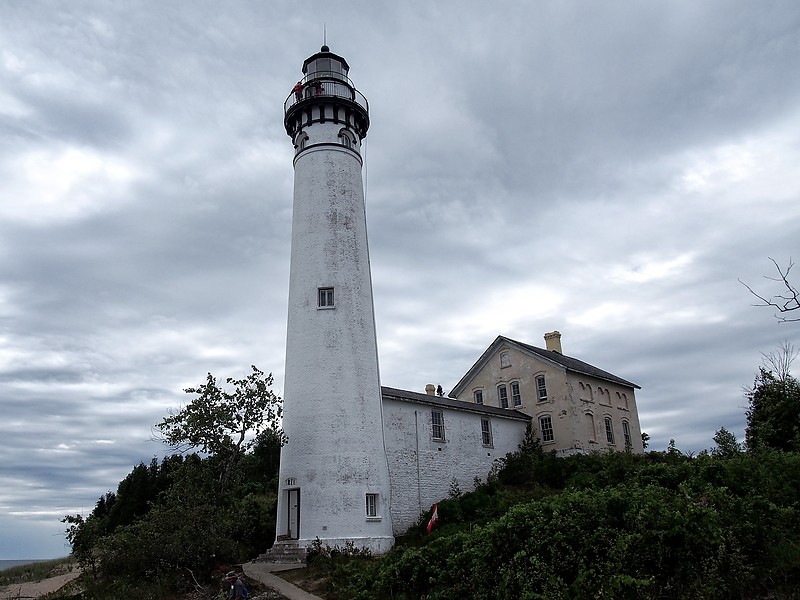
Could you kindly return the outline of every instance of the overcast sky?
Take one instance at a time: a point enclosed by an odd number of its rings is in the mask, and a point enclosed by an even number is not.
[[[451,388],[499,333],[541,347],[545,331],[561,330],[564,352],[637,383],[640,421],[656,450],[673,438],[681,451],[702,451],[722,425],[743,437],[745,397],[762,357],[785,340],[800,346],[800,324],[779,324],[767,308],[756,308],[739,278],[766,295],[780,291],[763,277],[800,254],[800,3],[782,1],[548,2],[419,1],[394,3],[250,2],[2,2],[0,11],[0,559],[66,556],[61,517],[89,510],[137,464],[168,452],[150,438],[152,425],[189,398],[181,389],[202,382],[209,371],[221,378],[244,376],[252,363],[273,374],[280,394],[284,362],[293,170],[291,143],[283,128],[283,102],[301,73],[302,61],[321,47],[325,22],[328,46],[349,61],[351,78],[369,100],[372,125],[365,143],[365,179],[382,384],[422,392],[427,382]]]

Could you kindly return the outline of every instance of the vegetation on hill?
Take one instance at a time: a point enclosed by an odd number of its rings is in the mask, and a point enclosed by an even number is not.
[[[501,599],[624,598],[800,598],[800,513],[797,493],[800,488],[800,455],[769,450],[736,454],[705,453],[693,458],[675,450],[635,455],[624,453],[556,458],[536,447],[509,456],[504,467],[471,493],[438,503],[438,521],[429,538],[426,534],[427,514],[421,519],[419,528],[398,541],[397,548],[379,560],[360,560],[322,553],[311,561],[314,568],[328,574],[328,599],[394,598],[398,600]]]
[[[397,600],[611,598],[800,598],[800,445],[800,387],[787,371],[763,369],[749,393],[747,448],[723,427],[714,437],[715,447],[696,456],[684,454],[672,444],[663,452],[594,454],[559,458],[543,450],[532,434],[470,493],[462,495],[458,481],[452,481],[450,497],[437,504],[439,520],[427,536],[428,513],[386,556],[376,559],[353,547],[330,549],[317,544],[310,557],[310,571],[304,574],[331,600],[386,599]],[[227,381],[237,389],[225,393],[210,375],[205,387],[191,389],[198,403],[164,420],[161,431],[172,436],[169,443],[197,448],[205,439],[207,455],[178,454],[134,468],[114,492],[102,496],[90,516],[66,516],[73,553],[83,566],[88,598],[166,598],[199,582],[212,591],[214,579],[231,565],[254,557],[274,541],[277,477],[282,436],[275,421],[264,427],[253,413],[237,412],[237,398],[271,407],[264,415],[280,415],[278,401],[269,389],[269,377],[254,369],[253,377]],[[227,398],[226,410],[216,409]]]
[[[229,568],[264,551],[274,542],[278,467],[283,435],[278,427],[281,400],[269,389],[273,379],[253,366],[253,373],[241,380],[227,379],[231,391],[222,388],[210,373],[205,384],[185,391],[196,396],[191,403],[158,425],[168,444],[181,450],[199,449],[207,454],[177,454],[136,466],[115,491],[101,496],[90,516],[69,515],[64,518],[73,554],[84,568],[83,578],[89,597],[118,598],[166,598],[179,589],[204,585],[212,589]]]

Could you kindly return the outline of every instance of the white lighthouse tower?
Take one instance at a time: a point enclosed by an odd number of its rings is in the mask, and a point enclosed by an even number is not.
[[[305,547],[318,538],[323,544],[343,546],[348,540],[377,554],[387,552],[394,543],[390,509],[390,482],[384,443],[380,384],[362,176],[361,145],[369,127],[368,102],[348,78],[348,63],[326,47],[303,62],[303,78],[285,101],[285,127],[294,144],[294,187],[283,425],[288,441],[281,452],[276,547]]]

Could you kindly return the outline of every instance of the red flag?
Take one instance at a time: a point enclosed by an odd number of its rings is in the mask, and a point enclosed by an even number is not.
[[[438,520],[438,503],[434,505],[432,515],[427,526],[427,532],[429,536],[433,526]]]

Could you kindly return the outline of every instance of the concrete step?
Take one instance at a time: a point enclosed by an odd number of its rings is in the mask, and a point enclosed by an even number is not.
[[[274,544],[272,548],[263,554],[259,555],[257,562],[292,563],[304,563],[307,555],[307,551],[305,547],[300,547],[296,541],[279,541]]]

